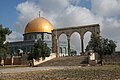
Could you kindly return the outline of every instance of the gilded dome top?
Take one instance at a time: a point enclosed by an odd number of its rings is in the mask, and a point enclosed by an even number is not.
[[[52,25],[49,21],[42,17],[38,17],[40,18],[36,18],[28,23],[26,27],[25,26],[24,34],[28,33],[37,32],[46,32],[51,33],[51,30],[53,30],[53,26]]]

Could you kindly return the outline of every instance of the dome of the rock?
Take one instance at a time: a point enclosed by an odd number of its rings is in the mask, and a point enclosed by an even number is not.
[[[51,33],[51,32],[53,29],[53,27],[51,23],[46,19],[42,17],[38,17],[40,18],[36,18],[28,23],[26,27],[25,26],[24,34],[36,32],[44,32]]]

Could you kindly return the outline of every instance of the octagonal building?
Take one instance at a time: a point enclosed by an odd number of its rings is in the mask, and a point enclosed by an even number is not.
[[[37,40],[41,39],[45,42],[46,42],[49,48],[52,49],[52,37],[51,33],[52,35],[52,30],[54,29],[53,25],[46,19],[43,17],[39,17],[37,18],[36,18],[32,20],[29,22],[28,23],[25,28],[24,31],[24,35],[23,33],[24,38],[23,41],[13,42],[9,42],[10,46],[10,53],[16,55],[17,55],[17,51],[20,50],[24,53],[30,53],[33,46],[37,41]],[[61,54],[65,55],[67,52],[67,43],[65,42],[59,42],[60,44],[59,48],[60,46],[61,50],[63,47],[63,51],[61,51]]]

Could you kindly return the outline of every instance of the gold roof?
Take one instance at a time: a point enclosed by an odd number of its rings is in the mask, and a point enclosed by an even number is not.
[[[24,34],[28,33],[37,32],[46,32],[51,33],[51,30],[53,30],[53,26],[52,25],[49,21],[42,17],[38,17],[40,18],[36,18],[28,23],[24,31]]]

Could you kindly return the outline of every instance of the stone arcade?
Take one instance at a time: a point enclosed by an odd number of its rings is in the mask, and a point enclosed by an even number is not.
[[[83,54],[84,52],[84,41],[83,43],[84,38],[84,34],[88,31],[89,31],[97,37],[100,36],[100,29],[99,24],[93,24],[93,25],[79,26],[75,27],[71,27],[58,29],[54,29],[52,32],[52,52],[55,53],[56,53],[56,57],[59,57],[59,49],[58,45],[59,47],[58,41],[59,37],[62,33],[66,34],[68,43],[68,54],[70,54],[70,39],[71,35],[75,32],[78,32],[81,37],[81,46],[82,50],[81,48]]]

